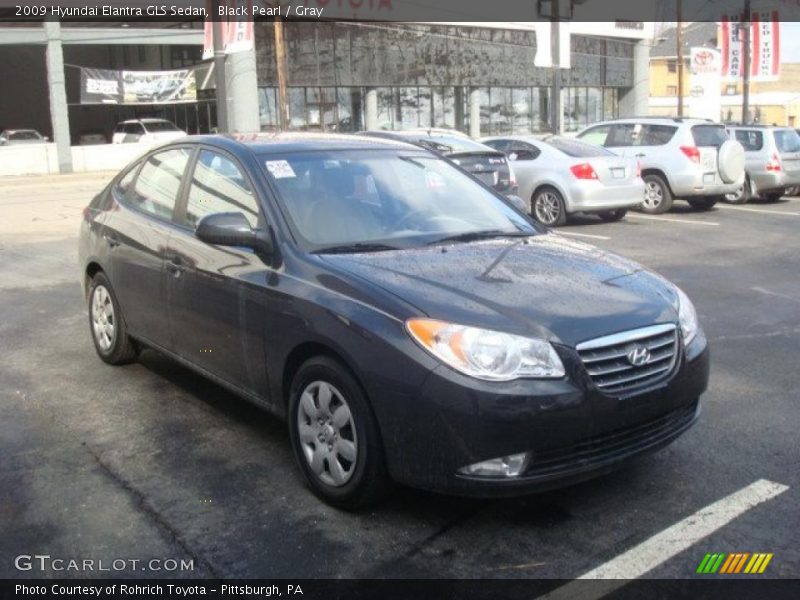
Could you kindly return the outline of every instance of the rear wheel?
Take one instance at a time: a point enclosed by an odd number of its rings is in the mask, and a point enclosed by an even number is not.
[[[564,200],[561,194],[554,188],[547,186],[536,191],[532,200],[532,216],[539,222],[550,227],[557,227],[563,225],[567,222],[567,215]]]
[[[346,368],[337,361],[324,355],[307,360],[299,369],[292,382],[289,401],[289,420],[291,441],[295,456],[309,486],[316,495],[331,505],[346,509],[355,509],[375,502],[385,491],[389,484],[378,427],[361,387]]]
[[[650,214],[661,214],[668,211],[671,207],[673,202],[672,194],[667,184],[663,178],[655,174],[648,174],[643,177],[645,184],[645,194],[644,199],[640,207],[641,211]]]
[[[800,194],[800,186],[793,186],[788,188],[787,188],[784,195],[789,196],[799,196]]]
[[[130,362],[136,358],[138,352],[135,342],[128,336],[127,329],[120,306],[117,300],[110,283],[104,273],[99,272],[92,279],[88,298],[89,302],[89,321],[92,338],[98,355],[104,362],[114,365],[124,364]]]
[[[719,202],[721,198],[718,196],[708,196],[704,197],[700,197],[688,199],[689,204],[691,205],[693,209],[700,211],[705,211],[710,209]]]
[[[733,193],[725,195],[725,201],[732,204],[744,204],[748,202],[751,196],[751,189],[749,180],[745,180],[737,191]]]
[[[628,209],[615,209],[617,210],[606,211],[598,213],[600,218],[604,221],[609,222],[614,222],[622,220],[628,212]]]

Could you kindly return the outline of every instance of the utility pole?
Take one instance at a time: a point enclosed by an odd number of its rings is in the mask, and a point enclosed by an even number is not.
[[[279,130],[288,130],[289,120],[287,89],[286,55],[285,50],[285,44],[283,32],[283,22],[280,17],[276,17],[274,21],[274,38],[278,92],[278,102]]]
[[[677,4],[676,8],[677,12],[676,40],[677,52],[677,76],[678,80],[677,85],[677,116],[682,117],[684,113],[684,64],[683,41],[682,3],[682,0],[676,0]]]
[[[212,4],[213,6],[212,21],[215,85],[216,91],[217,127],[217,133],[228,133],[229,127],[227,105],[227,97],[225,67],[226,56],[225,52],[223,34],[223,24],[219,16],[219,4],[220,0],[213,0]]]
[[[751,0],[745,0],[744,5],[744,21],[740,26],[740,37],[743,47],[743,83],[742,106],[742,123],[747,125],[750,121],[749,116],[749,104],[750,88],[751,54]]]
[[[561,135],[562,112],[563,110],[561,103],[561,82],[560,59],[560,11],[559,0],[552,0],[551,35],[551,52],[553,73],[552,96],[551,106],[552,110],[551,121],[551,127],[555,135]]]

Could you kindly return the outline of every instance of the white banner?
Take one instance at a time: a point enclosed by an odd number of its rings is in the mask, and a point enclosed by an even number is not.
[[[690,49],[690,94],[692,98],[690,105],[690,117],[703,118],[719,121],[721,117],[721,76],[722,60],[720,51],[716,49],[696,47]]]
[[[770,12],[755,12],[751,15],[750,34],[751,59],[750,76],[752,81],[775,81],[780,75],[780,24],[778,11]],[[743,78],[743,41],[745,26],[738,16],[732,19],[724,18],[720,25],[718,44],[722,52],[721,75],[725,81],[737,81]]]

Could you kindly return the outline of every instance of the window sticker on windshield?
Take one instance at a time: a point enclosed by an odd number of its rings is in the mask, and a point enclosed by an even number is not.
[[[285,160],[276,160],[272,161],[266,161],[266,166],[271,175],[276,179],[287,178],[295,178],[296,175],[290,164]]]
[[[444,179],[439,173],[429,170],[425,170],[426,183],[427,187],[431,189],[437,189],[444,188],[446,184]]]

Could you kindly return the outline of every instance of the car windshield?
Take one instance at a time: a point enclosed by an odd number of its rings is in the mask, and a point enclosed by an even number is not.
[[[575,140],[556,137],[547,137],[546,142],[555,148],[568,156],[577,158],[607,156],[615,156],[613,153],[601,147],[593,145],[588,143]]]
[[[780,152],[800,152],[800,137],[793,129],[781,129],[774,132],[776,144]]]
[[[277,188],[282,209],[301,244],[311,251],[371,251],[415,247],[455,238],[462,241],[491,237],[534,235],[539,231],[529,220],[489,190],[477,183],[445,160],[428,155],[389,150],[302,152],[279,157],[272,155],[261,156],[261,161]]]
[[[176,132],[180,131],[173,123],[166,121],[154,121],[150,122],[142,122],[148,132]]]
[[[35,131],[29,130],[22,131],[18,131],[12,132],[8,135],[9,140],[22,141],[33,140],[37,140],[41,139],[39,134]]]

